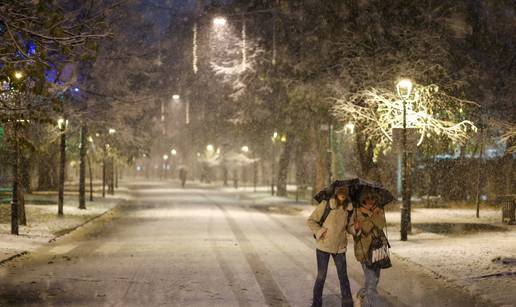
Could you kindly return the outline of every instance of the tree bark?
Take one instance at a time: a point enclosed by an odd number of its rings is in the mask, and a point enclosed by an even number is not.
[[[115,194],[114,187],[114,157],[111,157],[109,163],[109,169],[108,167],[109,172],[108,181],[108,194],[113,195]],[[165,180],[166,178],[166,169],[165,171]]]
[[[357,131],[356,136],[356,149],[359,160],[360,166],[360,172],[361,170],[360,176],[366,178],[374,180],[378,178],[370,178],[375,177],[372,171],[374,168],[374,164],[373,160],[374,154],[374,147],[365,137],[361,131]]]
[[[479,144],[480,142],[479,149],[479,156],[477,164],[477,169],[476,188],[475,195],[476,213],[476,217],[479,218],[480,216],[480,206],[481,186],[482,178],[483,156],[484,151],[485,135],[485,129],[480,128],[479,139]]]
[[[18,207],[18,219],[19,225],[27,225],[26,215],[25,204],[23,181],[22,177],[18,174],[18,179],[19,181],[17,186],[18,188]]]
[[[102,197],[105,198],[106,188],[106,152],[104,149],[102,164]]]
[[[314,157],[314,168],[313,173],[314,177],[312,189],[313,193],[315,193],[323,188],[327,185],[328,171],[327,167],[328,163],[327,159],[328,157],[327,152],[328,142],[327,144],[328,139],[326,135],[322,135],[319,123],[315,121],[310,128],[310,135],[311,141],[312,153]]]
[[[59,176],[59,180],[58,203],[58,215],[61,216],[63,215],[64,197],[65,168],[66,164],[66,135],[64,131],[61,132],[60,155]]]
[[[285,145],[281,154],[279,162],[278,178],[277,187],[277,195],[285,197],[287,196],[287,178],[290,161],[291,157],[291,153],[294,146],[295,138],[293,134],[288,133]]]
[[[93,198],[93,179],[92,168],[90,155],[87,154],[87,160],[89,172],[89,187],[90,185],[89,194],[89,200],[91,201],[95,200]]]
[[[18,136],[17,129],[17,122],[15,121],[13,125],[14,145],[14,161],[12,170],[13,172],[12,188],[11,211],[11,234],[19,235],[18,201],[18,197],[19,193],[18,194],[19,174],[19,160],[20,152]]]
[[[24,192],[26,191],[25,188],[27,185],[31,186],[27,182],[30,178],[28,173],[28,159],[26,159],[20,149],[20,153],[18,163],[19,163],[18,172],[18,183],[17,185],[18,189],[17,194],[18,192],[18,217],[19,225],[27,225],[26,217],[25,204]]]
[[[514,163],[513,154],[509,152],[508,153],[508,149],[512,147],[515,143],[516,139],[511,138],[507,140],[506,145],[506,151],[503,158],[503,163],[505,171],[504,192],[506,195],[515,193],[514,192]]]
[[[37,189],[40,191],[57,190],[58,186],[58,180],[56,180],[55,172],[56,168],[56,161],[57,155],[53,151],[49,153],[41,152],[38,153],[39,158],[38,161],[38,184]],[[51,147],[55,146],[57,144],[51,144]]]
[[[79,209],[86,209],[86,190],[85,186],[86,174],[86,160],[87,142],[86,138],[87,132],[87,126],[83,124],[81,127],[80,136],[80,149],[79,182]]]

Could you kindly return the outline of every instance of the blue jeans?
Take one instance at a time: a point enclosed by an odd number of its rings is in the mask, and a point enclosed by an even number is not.
[[[335,254],[331,254],[317,249],[316,252],[318,272],[313,291],[313,307],[318,307],[322,306],[322,297],[324,285],[326,279],[328,266],[330,255],[332,256],[335,263],[340,284],[342,305],[344,307],[353,307],[352,297],[349,280],[347,274],[346,260],[345,253]]]
[[[371,268],[367,267],[363,262],[362,264],[362,268],[364,272],[365,282],[364,288],[359,290],[358,294],[362,299],[362,307],[381,307],[386,306],[379,295],[377,290],[377,286],[379,282],[380,274],[381,269],[377,268]]]

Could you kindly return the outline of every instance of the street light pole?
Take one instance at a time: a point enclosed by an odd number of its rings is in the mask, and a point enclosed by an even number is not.
[[[411,204],[410,195],[408,187],[408,164],[407,141],[407,134],[406,112],[407,114],[406,105],[406,101],[409,96],[412,89],[412,84],[410,80],[405,79],[400,81],[397,85],[398,94],[402,100],[403,108],[403,120],[402,141],[402,178],[401,182],[402,186],[402,197],[401,220],[401,226],[400,233],[402,242],[408,240],[408,234],[410,219],[410,210]]]

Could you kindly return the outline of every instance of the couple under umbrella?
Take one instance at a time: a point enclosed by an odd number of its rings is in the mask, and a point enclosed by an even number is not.
[[[353,307],[353,300],[346,268],[347,232],[353,234],[354,242],[355,256],[364,270],[365,282],[364,287],[356,294],[363,307],[384,306],[376,288],[379,280],[381,268],[389,268],[390,260],[384,256],[387,252],[378,257],[377,249],[388,250],[388,241],[382,230],[386,225],[383,207],[394,200],[393,195],[379,184],[358,178],[347,180],[337,180],[316,194],[314,198],[319,204],[307,220],[307,224],[316,240],[317,275],[313,291],[313,307],[321,307],[323,290],[327,272],[329,258],[333,257],[339,279],[342,299],[341,303],[343,307]],[[375,264],[381,259],[388,262],[382,267]]]
[[[341,187],[347,187],[348,189],[350,198],[354,208],[360,207],[360,196],[366,192],[376,195],[378,202],[378,206],[383,208],[387,204],[393,201],[394,199],[393,195],[386,189],[378,183],[358,178],[346,180],[337,180],[323,189],[314,196],[314,199],[319,203],[324,200],[327,201],[331,199],[335,194],[336,190]]]

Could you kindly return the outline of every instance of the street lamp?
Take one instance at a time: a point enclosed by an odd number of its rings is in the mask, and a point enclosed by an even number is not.
[[[220,17],[215,17],[213,20],[213,25],[220,27],[225,26],[227,22],[227,19],[224,17],[222,17],[218,16]]]
[[[172,97],[172,99],[176,101],[180,99],[180,95],[176,94],[175,93]]]
[[[249,152],[249,147],[247,146],[242,146],[241,151],[245,153]]]
[[[208,144],[206,148],[208,152],[212,153],[214,150],[214,146],[212,144]]]
[[[353,122],[348,122],[344,127],[345,134],[353,134],[354,132],[355,126]]]
[[[407,128],[406,119],[407,115],[406,108],[406,101],[410,96],[412,89],[413,83],[408,79],[403,79],[398,82],[396,86],[398,95],[402,99],[403,107],[403,122],[402,145],[402,165],[403,169],[402,174],[402,197],[401,220],[401,228],[400,232],[402,241],[406,241],[407,239],[410,221],[411,196],[409,192],[407,184],[408,170],[407,143],[407,136],[406,132]]]
[[[171,152],[172,155],[175,156],[177,155],[177,151],[174,149],[172,149]]]
[[[22,78],[23,78],[24,75],[23,72],[19,71],[15,71],[14,73],[14,77],[19,80]]]
[[[112,128],[109,128],[108,132],[111,136],[112,135],[116,133],[116,130]]]

